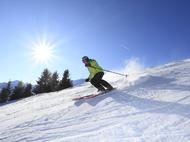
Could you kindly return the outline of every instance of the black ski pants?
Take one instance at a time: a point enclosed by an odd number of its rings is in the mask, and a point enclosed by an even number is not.
[[[97,88],[97,89],[101,91],[105,90],[105,88],[109,89],[113,88],[108,82],[102,79],[102,78],[104,74],[104,72],[100,72],[98,73],[90,80],[91,84]]]

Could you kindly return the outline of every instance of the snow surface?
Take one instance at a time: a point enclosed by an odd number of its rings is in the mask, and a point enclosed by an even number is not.
[[[97,90],[88,83],[85,83],[72,88],[57,92],[45,94],[41,94],[12,103],[0,106],[0,142],[45,142],[49,141],[54,142],[190,142],[190,60],[189,60],[180,61],[164,65],[151,69],[147,69],[141,73],[130,73],[128,78],[112,75],[111,74],[104,76],[115,86],[117,86],[117,90],[111,92],[85,101],[72,101],[72,99],[78,96],[84,96],[96,91]]]

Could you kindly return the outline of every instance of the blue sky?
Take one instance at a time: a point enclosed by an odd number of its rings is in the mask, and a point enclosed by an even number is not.
[[[0,82],[6,82],[10,80],[20,80],[33,83],[37,80],[44,68],[48,68],[51,72],[58,71],[61,77],[65,69],[69,69],[72,79],[84,78],[89,75],[86,69],[81,62],[81,56],[86,55],[97,60],[104,68],[112,70],[123,67],[126,60],[134,57],[139,59],[146,67],[155,66],[177,60],[190,58],[190,0],[13,0],[0,0],[0,63],[1,67],[0,78]],[[45,38],[49,42],[55,45],[52,53],[57,57],[52,59],[48,64],[36,63],[31,55],[32,49],[32,44],[39,39]]]

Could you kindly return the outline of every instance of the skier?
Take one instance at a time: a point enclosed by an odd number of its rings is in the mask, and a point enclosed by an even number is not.
[[[91,59],[90,60],[87,56],[83,56],[85,57],[82,57],[82,61],[88,69],[88,70],[90,74],[88,78],[84,80],[87,82],[90,81],[91,84],[98,89],[98,92],[101,92],[99,91],[103,92],[107,90],[109,91],[113,90],[113,87],[106,81],[102,79],[102,78],[104,74],[102,67],[100,67],[96,61],[97,60]]]

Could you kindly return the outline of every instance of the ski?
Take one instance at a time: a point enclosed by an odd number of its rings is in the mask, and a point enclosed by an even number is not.
[[[79,97],[72,99],[74,100],[77,101],[75,100],[80,100],[93,98],[97,96],[105,94],[112,91],[116,89],[115,87],[113,90],[106,90],[102,92],[92,94],[84,96]]]

